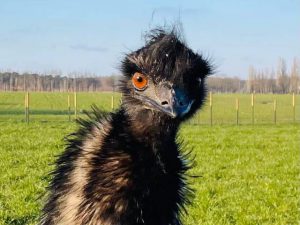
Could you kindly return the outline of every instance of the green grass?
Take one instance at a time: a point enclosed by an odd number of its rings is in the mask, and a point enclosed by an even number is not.
[[[71,119],[74,119],[74,94],[52,92],[37,92],[33,93],[30,93],[30,121],[58,121],[56,120],[64,121],[68,121],[69,117],[68,104],[68,95],[70,95],[70,99]],[[21,92],[0,92],[0,121],[24,121],[24,105],[25,93]],[[117,108],[120,100],[120,94],[118,93],[105,92],[99,93],[88,93],[84,92],[82,93],[77,93],[77,111],[79,115],[82,114],[83,110],[89,110],[91,105],[94,104],[103,109],[107,111],[111,111],[111,99],[114,95],[114,106]]]
[[[212,110],[213,124],[236,124],[236,112],[235,107],[237,97],[240,101],[239,120],[240,124],[252,124],[251,94],[214,94]],[[68,121],[68,93],[53,93],[45,92],[43,93],[30,93],[30,120],[33,121]],[[283,95],[263,94],[255,94],[254,117],[255,124],[269,124],[274,123],[274,113],[273,108],[274,100],[277,99],[277,123],[281,124],[293,122],[292,94]],[[20,121],[24,120],[24,101],[25,93],[21,92],[0,92],[0,121]],[[84,110],[90,109],[90,105],[95,104],[107,111],[111,110],[111,101],[112,93],[107,92],[103,93],[77,93],[77,110],[79,114]],[[193,118],[192,123],[203,124],[210,124],[210,108],[207,102],[202,110]],[[300,122],[300,97],[296,95],[296,104],[295,117],[297,122]],[[114,106],[117,108],[120,100],[120,94],[114,93]],[[71,93],[71,112],[73,119],[74,105],[73,94]]]
[[[300,197],[299,188],[299,162],[300,130],[298,126],[290,124],[272,125],[215,126],[211,127],[206,125],[198,126],[185,124],[180,131],[181,135],[196,156],[195,161],[195,166],[190,173],[201,177],[190,180],[196,192],[194,204],[188,207],[188,215],[184,217],[185,224],[189,225],[208,224],[214,225],[233,224],[299,224],[300,220],[299,201]],[[75,129],[74,123],[54,121],[50,122],[33,122],[28,125],[21,122],[0,122],[0,224],[36,224],[46,187],[50,179],[48,174],[53,168],[52,164],[55,158],[63,149],[63,137]]]
[[[197,163],[191,174],[203,176],[194,181],[194,187],[197,191],[194,205],[188,209],[190,215],[187,218],[187,224],[299,224],[300,220],[299,201],[300,197],[299,188],[299,171],[300,173],[299,156],[300,136],[299,128],[295,126],[259,126],[254,128],[249,126],[243,127],[215,127],[211,129],[194,127],[184,128],[182,134],[187,138],[197,155],[196,160]]]

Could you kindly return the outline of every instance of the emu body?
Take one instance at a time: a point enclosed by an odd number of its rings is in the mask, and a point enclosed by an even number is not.
[[[51,184],[49,199],[45,206],[41,224],[46,225],[62,224],[121,225],[181,225],[180,214],[188,200],[191,192],[186,183],[187,161],[181,152],[180,145],[176,139],[177,132],[181,122],[192,115],[201,105],[205,96],[204,78],[211,72],[208,62],[199,55],[194,53],[172,32],[157,30],[151,34],[149,39],[144,47],[127,55],[122,65],[123,78],[120,89],[123,94],[123,103],[118,111],[105,116],[95,109],[89,116],[87,120],[79,120],[80,129],[68,138],[68,144],[66,150],[57,161]]]

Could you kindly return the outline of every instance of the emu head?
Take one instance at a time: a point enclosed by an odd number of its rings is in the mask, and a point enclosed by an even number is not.
[[[159,29],[151,32],[148,36],[145,46],[127,55],[123,61],[122,66],[123,77],[120,88],[123,95],[123,106],[128,113],[135,114],[150,114],[160,119],[164,118],[170,121],[181,121],[193,115],[197,109],[201,106],[205,97],[205,79],[211,72],[211,67],[208,61],[198,54],[192,51],[178,36],[174,31],[168,32]]]

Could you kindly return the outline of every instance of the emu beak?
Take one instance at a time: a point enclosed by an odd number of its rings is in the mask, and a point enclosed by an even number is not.
[[[171,88],[167,86],[162,86],[158,89],[156,94],[159,100],[155,105],[157,109],[167,114],[173,118],[182,117],[189,112],[194,101],[195,100],[190,100],[186,94],[185,91],[179,88]]]

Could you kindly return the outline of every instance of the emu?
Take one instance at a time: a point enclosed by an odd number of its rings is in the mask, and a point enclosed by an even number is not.
[[[78,131],[68,136],[66,149],[56,161],[56,168],[52,173],[53,179],[49,186],[49,197],[43,209],[43,214],[40,221],[40,225],[68,224],[77,225],[81,224],[100,225],[182,225],[181,215],[190,199],[192,192],[188,186],[186,172],[189,168],[187,157],[182,151],[182,145],[177,136],[177,132],[181,123],[192,116],[202,105],[206,95],[205,79],[211,72],[211,66],[208,60],[201,55],[192,51],[181,38],[177,31],[158,28],[147,33],[145,46],[126,55],[121,65],[122,77],[120,84],[120,90],[122,94],[122,102],[120,108],[116,111],[105,115],[95,108],[88,118],[78,120],[79,126]]]

